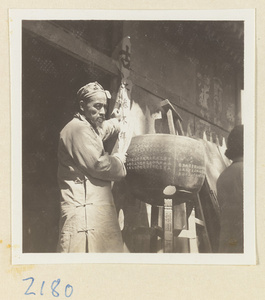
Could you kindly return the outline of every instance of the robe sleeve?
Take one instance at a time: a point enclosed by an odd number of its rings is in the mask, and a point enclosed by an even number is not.
[[[98,179],[110,181],[117,181],[126,176],[126,170],[124,165],[119,158],[115,156],[109,155],[105,152],[102,143],[101,138],[96,136],[96,134],[91,129],[86,126],[81,126],[72,132],[71,138],[66,142],[66,146],[75,163],[80,170],[87,176],[91,176]]]
[[[120,125],[119,121],[115,118],[114,118],[104,121],[102,128],[99,130],[99,134],[102,140],[105,141],[111,137],[118,134],[120,131]]]

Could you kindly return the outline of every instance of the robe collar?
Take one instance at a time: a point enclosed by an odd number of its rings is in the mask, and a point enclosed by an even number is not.
[[[88,123],[91,128],[93,132],[95,132],[96,135],[99,135],[99,133],[98,129],[94,128],[91,124],[85,117],[85,116],[81,114],[78,112],[79,113],[75,113],[74,116],[74,117],[79,119],[80,120],[85,122]]]

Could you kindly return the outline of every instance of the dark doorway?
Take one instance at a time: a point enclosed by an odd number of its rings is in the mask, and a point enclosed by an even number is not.
[[[75,109],[75,93],[83,85],[91,81],[99,81],[108,90],[111,82],[111,76],[93,64],[85,64],[58,49],[47,44],[38,38],[23,30],[22,39],[22,137],[23,201],[23,253],[50,252],[56,252],[60,211],[59,202],[60,197],[57,185],[57,145],[60,131],[72,117]]]

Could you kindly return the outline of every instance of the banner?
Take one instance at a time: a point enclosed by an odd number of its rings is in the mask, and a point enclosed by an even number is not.
[[[131,102],[130,97],[131,97],[132,83],[130,79],[129,79],[131,67],[131,46],[130,37],[126,36],[121,43],[116,49],[115,54],[118,55],[117,62],[117,66],[120,71],[121,75],[121,84],[117,96],[114,108],[119,109],[121,116],[121,120],[120,124],[121,126],[121,130],[118,137],[117,143],[114,148],[116,152],[121,153],[125,153],[129,146],[132,137],[133,131],[133,123],[130,119]]]

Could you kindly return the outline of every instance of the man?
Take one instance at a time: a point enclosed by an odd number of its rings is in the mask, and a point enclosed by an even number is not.
[[[61,192],[61,206],[60,235],[58,245],[58,252],[123,252],[123,243],[111,191],[111,181],[118,181],[126,175],[126,171],[124,166],[125,160],[125,156],[120,154],[108,155],[104,150],[103,141],[119,132],[119,115],[115,111],[115,118],[109,120],[105,120],[107,101],[110,97],[109,92],[104,90],[100,84],[93,82],[82,87],[77,93],[77,98],[79,105],[79,113],[75,114],[73,119],[64,127],[60,134],[58,153],[59,166],[58,167],[58,181]]]
[[[227,145],[226,156],[234,162],[226,169],[223,172],[217,180],[217,195],[220,206],[220,224],[221,226],[219,244],[219,253],[243,253],[243,125],[239,125],[234,128],[228,136]]]

